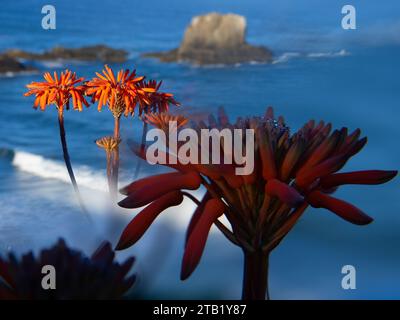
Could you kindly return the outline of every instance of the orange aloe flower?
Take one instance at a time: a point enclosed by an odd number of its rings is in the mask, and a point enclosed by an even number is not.
[[[151,113],[145,114],[144,119],[144,121],[160,129],[165,130],[163,131],[168,130],[169,124],[171,122],[176,122],[177,128],[183,127],[187,124],[188,120],[187,118],[181,115],[173,115],[166,112],[159,113],[155,113],[153,112]]]
[[[155,89],[138,86],[143,82],[144,76],[136,76],[136,71],[120,70],[116,76],[111,68],[106,65],[102,73],[96,72],[97,77],[86,83],[87,88],[86,95],[91,96],[93,102],[98,101],[98,110],[101,111],[103,106],[107,105],[114,117],[114,140],[120,140],[120,119],[123,113],[126,116],[133,114],[137,104],[150,104],[149,95]],[[113,159],[107,160],[112,162],[112,166],[111,171],[112,177],[108,177],[111,184],[110,192],[114,200],[117,196],[119,165],[119,149],[117,145],[113,152]]]
[[[144,76],[136,76],[136,71],[122,70],[119,71],[116,78],[112,69],[105,65],[105,69],[100,73],[96,72],[97,77],[86,83],[87,88],[86,93],[88,96],[92,96],[92,102],[98,102],[98,110],[101,111],[103,106],[107,105],[115,117],[120,117],[123,113],[127,115],[134,112],[135,108],[138,103],[148,105],[150,102],[149,97],[149,93],[155,92],[153,88],[148,88],[138,85],[143,82]]]
[[[34,106],[35,109],[39,107],[43,112],[46,107],[54,103],[61,113],[64,108],[69,109],[69,102],[72,97],[73,110],[74,109],[82,111],[82,105],[89,106],[84,97],[85,86],[77,84],[83,81],[83,78],[77,78],[76,74],[66,69],[59,77],[55,71],[53,76],[48,72],[44,73],[45,82],[33,82],[27,85],[28,91],[23,96],[28,96],[35,95]]]
[[[149,95],[149,101],[145,103],[139,103],[139,117],[144,113],[165,113],[169,111],[169,105],[181,106],[179,105],[181,104],[174,99],[174,95],[170,93],[160,92],[159,90],[161,86],[162,82],[161,80],[158,84],[156,80],[151,80],[147,81],[143,81],[138,85],[144,90],[151,88],[155,91]]]
[[[338,173],[350,158],[360,151],[367,142],[367,138],[360,138],[361,133],[359,129],[349,134],[347,128],[331,131],[331,124],[310,122],[292,135],[281,116],[276,120],[270,107],[264,117],[240,118],[233,124],[229,123],[227,115],[221,109],[217,119],[210,115],[208,125],[203,122],[192,125],[195,130],[219,128],[238,129],[251,129],[255,130],[254,170],[251,174],[242,176],[235,175],[236,164],[188,164],[180,162],[176,155],[170,154],[168,166],[177,171],[149,177],[135,181],[120,191],[127,197],[118,204],[125,208],[137,208],[147,205],[140,213],[136,215],[123,232],[117,246],[119,250],[127,248],[135,243],[150,226],[157,216],[169,207],[179,205],[182,201],[182,196],[188,196],[198,204],[188,227],[181,272],[182,281],[190,276],[200,261],[211,226],[215,224],[230,241],[242,249],[245,259],[244,274],[243,299],[264,299],[266,294],[268,299],[268,261],[270,252],[281,242],[302,215],[308,206],[327,209],[343,219],[354,224],[363,225],[370,223],[373,219],[353,205],[332,195],[341,184],[378,184],[387,182],[396,175],[398,171],[383,171],[379,170]],[[197,190],[202,185],[207,190],[200,202],[185,190]],[[231,224],[227,227],[219,219],[223,214]],[[220,159],[224,159],[224,152],[232,152],[221,145]],[[145,158],[146,150],[135,149],[139,156]]]

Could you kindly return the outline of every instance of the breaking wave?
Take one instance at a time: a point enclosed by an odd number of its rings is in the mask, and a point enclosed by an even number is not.
[[[350,53],[344,49],[338,51],[320,52],[309,53],[291,52],[286,52],[277,57],[272,63],[275,64],[288,62],[290,60],[296,58],[309,58],[313,59],[318,58],[325,58],[342,57],[350,55]]]
[[[66,183],[70,183],[70,179],[68,175],[67,171],[63,162],[46,158],[42,156],[22,151],[15,151],[2,149],[1,156],[5,156],[12,157],[12,165],[22,171],[47,179],[55,179]],[[87,166],[75,166],[74,171],[77,181],[80,186],[96,190],[103,191],[107,190],[107,182],[105,175]]]

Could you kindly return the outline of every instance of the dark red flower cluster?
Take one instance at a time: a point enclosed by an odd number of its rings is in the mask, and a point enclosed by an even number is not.
[[[342,218],[352,223],[362,225],[370,223],[373,219],[353,205],[331,195],[342,184],[378,184],[390,181],[398,171],[382,171],[378,170],[338,173],[350,158],[359,152],[367,142],[366,138],[360,138],[360,129],[348,134],[347,127],[332,131],[331,124],[310,121],[292,135],[281,116],[276,120],[270,107],[264,117],[241,118],[231,125],[222,109],[216,119],[211,115],[208,124],[202,123],[194,124],[193,129],[211,128],[246,129],[253,129],[255,133],[255,170],[249,175],[241,176],[235,175],[236,164],[183,164],[175,157],[176,163],[168,165],[177,171],[149,177],[136,181],[120,190],[127,197],[118,204],[125,208],[137,208],[146,206],[140,213],[136,215],[123,232],[117,247],[121,251],[137,242],[157,216],[166,209],[181,204],[184,195],[191,197],[185,190],[196,190],[202,185],[206,190],[204,197],[198,204],[188,227],[187,238],[183,260],[181,278],[186,279],[195,269],[201,257],[211,227],[214,223],[227,238],[247,252],[261,252],[267,254],[274,249],[295,224],[308,206],[327,209]],[[231,225],[226,226],[218,219],[224,214]],[[224,152],[230,152],[221,145],[222,159]],[[144,158],[145,151],[137,151]],[[158,124],[161,129],[169,126]]]
[[[103,243],[91,257],[86,257],[80,252],[69,248],[63,240],[59,240],[52,248],[41,251],[37,258],[31,251],[19,259],[11,252],[6,259],[0,258],[0,299],[12,300],[16,299],[20,300],[77,299],[117,299],[122,297],[135,282],[135,275],[128,276],[135,259],[131,257],[121,264],[114,260],[115,255],[109,243]],[[56,273],[56,288],[52,290],[44,290],[41,284],[44,276],[41,269],[46,265],[54,266]]]

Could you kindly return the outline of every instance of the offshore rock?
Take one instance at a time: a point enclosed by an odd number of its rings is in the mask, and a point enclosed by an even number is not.
[[[20,62],[16,59],[3,54],[0,54],[0,74],[12,73],[12,74],[21,72],[25,72],[34,71],[35,69]]]
[[[179,48],[165,52],[146,53],[142,56],[157,58],[164,62],[170,62],[183,61],[199,65],[222,64],[231,64],[254,61],[259,62],[272,62],[272,53],[268,48],[260,46],[254,46],[247,43],[245,38],[246,32],[246,19],[242,16],[234,14],[227,14],[223,15],[216,13],[210,13],[208,14],[194,17],[185,32],[184,37]]]
[[[16,49],[7,51],[4,55],[15,59],[38,60],[56,60],[60,59],[71,60],[92,61],[113,62],[119,63],[126,61],[128,54],[125,50],[116,49],[103,45],[95,45],[93,46],[89,46],[78,48],[67,48],[59,46],[43,53],[33,53]]]

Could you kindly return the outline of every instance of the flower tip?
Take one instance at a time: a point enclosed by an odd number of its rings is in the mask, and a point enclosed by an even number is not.
[[[125,187],[119,189],[119,193],[123,195],[128,195],[128,191],[127,187],[129,186],[125,186]]]
[[[397,176],[398,172],[397,170],[389,170],[391,171],[387,171],[387,181],[389,181],[393,179],[393,178]]]
[[[124,199],[119,202],[118,201],[118,206],[122,207],[123,208],[129,209],[134,208],[131,205],[131,199],[128,197],[127,197]]]
[[[181,273],[180,276],[180,280],[183,281],[184,281],[189,278],[191,274],[194,271],[187,268],[182,265]]]
[[[375,220],[371,217],[366,215],[363,220],[361,220],[357,223],[356,221],[355,224],[360,225],[367,225],[373,222]]]
[[[283,202],[292,207],[296,207],[302,203],[304,199],[297,191],[297,190],[290,186],[276,179],[272,179],[267,182],[265,186],[265,190],[266,194],[279,198]]]
[[[114,250],[116,251],[120,251],[129,248],[127,247],[131,247],[125,243],[123,243],[125,242],[121,240],[123,239],[120,239],[117,245],[116,245]]]

